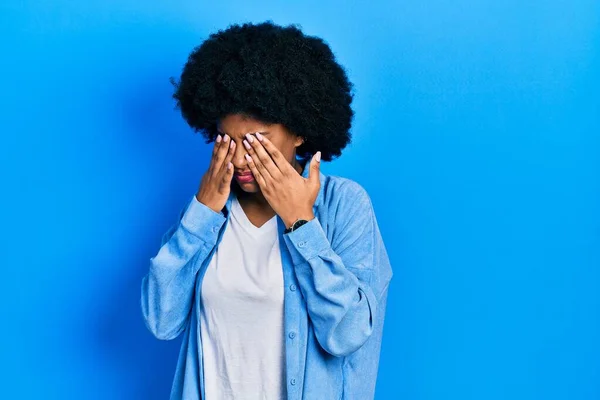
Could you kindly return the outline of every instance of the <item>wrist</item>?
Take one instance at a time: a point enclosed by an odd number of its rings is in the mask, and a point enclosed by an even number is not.
[[[217,213],[221,213],[221,210],[216,209],[216,207],[212,206],[210,203],[199,197],[199,194],[196,194],[195,197],[198,202],[201,203],[212,210]]]
[[[288,219],[284,220],[284,224],[286,229],[287,229],[291,228],[294,223],[298,220],[300,219],[309,221],[315,218],[314,213],[308,213],[306,214],[301,214],[293,219]]]

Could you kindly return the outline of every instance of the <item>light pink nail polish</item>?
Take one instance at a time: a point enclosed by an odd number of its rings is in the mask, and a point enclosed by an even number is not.
[[[263,136],[258,132],[255,133],[255,134],[259,141],[262,141],[263,140]]]

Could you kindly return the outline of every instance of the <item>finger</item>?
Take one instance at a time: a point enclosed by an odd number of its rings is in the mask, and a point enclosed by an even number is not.
[[[247,141],[250,142],[251,149],[248,150],[258,168],[264,176],[266,180],[270,179],[275,179],[276,181],[280,181],[282,177],[282,173],[272,159],[260,142],[260,141],[250,134],[246,134]]]
[[[317,187],[320,183],[319,177],[320,169],[320,162],[321,152],[319,151],[311,158],[309,168],[310,166],[308,180]]]
[[[214,172],[215,168],[215,162],[218,152],[220,146],[222,142],[222,137],[218,133],[216,140],[214,141],[213,148],[211,154],[211,159],[209,164],[209,168],[208,168],[211,175],[212,176]]]
[[[269,171],[264,166],[256,153],[255,149],[245,140],[246,143],[244,145],[248,151],[249,156],[251,157],[249,161],[251,160],[255,167],[263,178],[266,184],[273,184],[273,177]]]
[[[292,171],[297,172],[292,166],[289,161],[285,158],[278,148],[267,138],[262,135],[258,132],[256,132],[255,135],[258,140],[262,145],[270,156],[283,175]]]
[[[212,155],[216,155],[217,152],[220,145],[222,141],[222,136],[219,134],[218,134],[214,143]]]
[[[221,172],[223,166],[223,162],[229,150],[230,140],[229,135],[225,134],[222,141],[219,145],[219,148],[217,149],[217,153],[214,159],[213,176]]]
[[[222,163],[220,171],[221,172],[225,171],[228,165],[228,164],[232,159],[234,155],[235,151],[236,144],[234,140],[229,140],[228,151]]]
[[[233,165],[230,161],[226,161],[225,166],[225,172],[221,181],[221,187],[220,189],[222,190],[230,186],[232,180],[233,174]]]
[[[255,163],[253,158],[249,155],[251,154],[246,153],[245,156],[248,161],[248,164],[256,180],[261,188],[262,189],[266,189],[267,187],[267,183],[265,179],[257,167]]]
[[[261,162],[253,147],[248,143],[248,140],[243,139],[243,143],[248,153],[252,157],[248,160],[254,164],[254,166],[262,176],[265,182],[267,183],[271,182],[273,178],[269,172],[264,166]]]

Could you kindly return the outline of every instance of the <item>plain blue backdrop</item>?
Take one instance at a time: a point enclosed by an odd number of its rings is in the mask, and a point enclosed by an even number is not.
[[[600,398],[600,6],[597,1],[355,1],[249,2],[126,0],[47,1],[5,0],[0,4],[0,113],[2,178],[1,347],[0,399],[167,399],[181,340],[157,341],[144,326],[139,303],[141,281],[164,233],[193,193],[206,169],[211,148],[185,124],[171,99],[170,76],[178,77],[189,52],[212,32],[236,22],[298,23],[306,33],[325,38],[355,85],[353,140],[340,159],[322,165],[323,172],[355,179],[369,191],[395,273],[389,296],[376,399],[420,400],[487,399],[591,400]]]

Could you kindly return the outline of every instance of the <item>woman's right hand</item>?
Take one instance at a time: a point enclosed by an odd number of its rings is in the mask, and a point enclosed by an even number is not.
[[[196,195],[196,199],[216,212],[220,213],[226,203],[230,193],[230,185],[232,180],[234,167],[231,161],[235,151],[235,143],[226,133],[222,139],[220,134],[217,137],[213,149],[211,162],[207,171],[202,177],[198,191]]]

